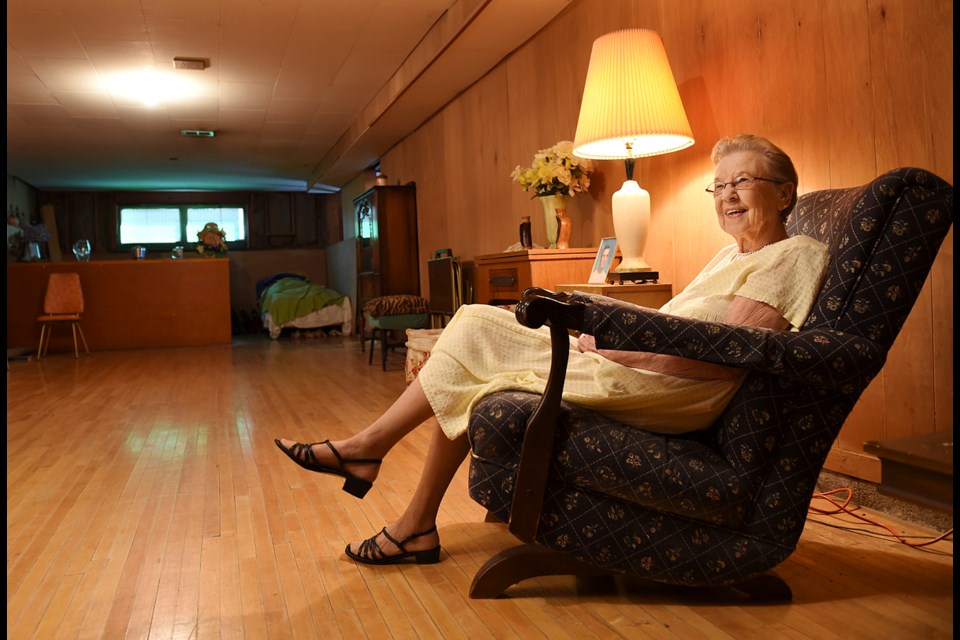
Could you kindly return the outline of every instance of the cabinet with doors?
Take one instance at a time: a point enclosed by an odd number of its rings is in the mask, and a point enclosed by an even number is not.
[[[366,302],[379,296],[404,294],[419,295],[420,282],[415,184],[399,186],[375,186],[354,199],[355,236],[357,240],[357,272],[356,307],[358,332],[362,340],[365,323],[362,309]]]

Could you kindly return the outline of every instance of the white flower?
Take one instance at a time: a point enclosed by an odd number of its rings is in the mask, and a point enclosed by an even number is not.
[[[560,141],[551,147],[539,150],[534,156],[533,164],[527,168],[516,166],[510,176],[525,191],[533,189],[536,196],[541,196],[559,194],[571,196],[578,192],[586,191],[590,184],[589,173],[593,168],[590,160],[576,157],[572,152],[572,141]]]

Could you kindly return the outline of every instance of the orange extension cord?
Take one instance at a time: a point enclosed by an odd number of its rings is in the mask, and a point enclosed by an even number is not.
[[[953,535],[953,527],[933,539],[920,542],[913,542],[900,535],[888,526],[882,523],[874,521],[858,514],[848,507],[853,495],[853,489],[845,487],[813,494],[813,499],[822,499],[833,505],[833,509],[821,509],[812,505],[809,510],[817,514],[834,515],[841,513],[845,513],[870,525],[882,528],[887,531],[900,542],[908,546],[918,548],[928,546]],[[846,493],[847,497],[842,503],[835,500],[830,496],[841,492]]]

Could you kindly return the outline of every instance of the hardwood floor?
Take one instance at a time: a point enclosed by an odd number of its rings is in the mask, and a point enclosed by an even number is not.
[[[501,524],[483,523],[484,511],[467,496],[465,463],[454,481],[439,517],[444,560],[438,565],[373,568],[354,564],[343,556],[345,542],[368,537],[397,516],[412,492],[428,445],[428,429],[418,429],[391,452],[372,491],[361,501],[341,491],[337,478],[305,472],[288,461],[272,444],[276,436],[310,441],[346,436],[375,418],[404,389],[402,355],[392,353],[388,372],[368,364],[356,341],[347,338],[303,339],[252,337],[237,340],[233,346],[91,353],[76,360],[71,353],[11,362],[7,385],[7,638],[15,638],[572,638],[951,638],[953,634],[953,539],[916,550],[877,535],[836,528],[858,526],[848,518],[812,516],[797,551],[777,570],[793,587],[794,602],[783,605],[749,604],[723,596],[620,581],[590,583],[567,577],[531,580],[511,588],[509,598],[472,601],[467,594],[474,572],[494,553],[516,542]],[[927,537],[937,533],[871,513],[905,534]]]

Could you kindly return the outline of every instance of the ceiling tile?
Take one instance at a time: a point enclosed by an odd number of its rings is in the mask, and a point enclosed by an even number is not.
[[[50,104],[58,103],[47,87],[36,77],[32,75],[27,76],[19,75],[7,75],[7,105]]]
[[[271,84],[246,83],[238,82],[220,82],[220,109],[262,109],[266,110],[269,105],[273,88]]]
[[[225,132],[248,131],[258,135],[265,121],[266,115],[266,109],[246,109],[226,108],[220,107],[218,115],[219,128]]]
[[[39,57],[54,58],[85,58],[86,54],[68,19],[62,12],[41,11],[7,10],[7,43],[23,58]]]
[[[171,123],[169,114],[166,109],[162,108],[128,107],[117,107],[117,111],[124,127],[133,130],[140,129],[160,131],[174,131],[176,127]]]
[[[273,121],[266,121],[263,126],[260,132],[264,139],[280,138],[285,140],[287,144],[298,139],[303,134],[307,127],[307,122]]]
[[[84,41],[84,46],[87,56],[99,73],[127,70],[133,67],[146,66],[155,64],[153,50],[148,40],[112,40],[92,39]]]
[[[119,115],[115,106],[110,97],[101,92],[66,92],[55,92],[54,96],[60,103],[71,117],[80,118],[91,118],[119,120]]]
[[[83,91],[98,90],[102,87],[100,77],[87,59],[28,58],[24,60],[43,83],[51,92],[66,91]]]

